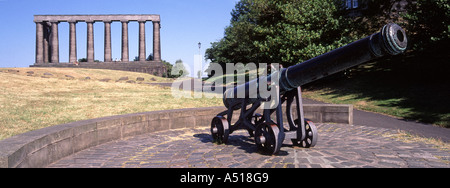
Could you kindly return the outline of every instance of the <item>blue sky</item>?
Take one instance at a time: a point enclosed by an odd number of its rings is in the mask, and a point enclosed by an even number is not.
[[[162,59],[168,61],[173,64],[176,60],[181,59],[188,65],[193,65],[194,55],[198,54],[198,42],[202,42],[202,56],[211,43],[223,38],[224,28],[230,24],[230,13],[238,0],[0,0],[0,67],[27,67],[35,62],[35,31],[36,27],[33,21],[33,15],[58,14],[161,14],[161,33]],[[63,21],[59,26],[60,52],[60,62],[68,62],[69,40],[69,24]],[[103,61],[104,39],[104,24],[97,21],[94,26],[95,59]],[[121,59],[121,27],[120,22],[112,22],[112,42],[113,58]],[[77,25],[77,52],[78,58],[86,57],[86,23],[80,21]],[[129,40],[130,60],[138,55],[138,22],[129,22]],[[152,25],[149,21],[146,25],[146,33],[147,55],[152,53]]]

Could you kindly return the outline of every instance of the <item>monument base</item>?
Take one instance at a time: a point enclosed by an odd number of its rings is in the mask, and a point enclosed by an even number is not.
[[[146,73],[154,75],[159,76],[167,75],[167,68],[162,62],[158,61],[147,61],[143,62],[137,61],[133,61],[131,62],[97,62],[91,63],[85,62],[81,62],[77,64],[71,63],[50,63],[38,64],[30,65],[30,67],[44,67],[67,68],[77,68],[96,69],[100,69],[119,70],[124,71],[137,72]]]

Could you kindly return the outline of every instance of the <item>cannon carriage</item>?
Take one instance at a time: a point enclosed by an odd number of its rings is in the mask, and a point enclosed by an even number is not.
[[[229,135],[235,131],[243,129],[249,132],[250,136],[254,137],[256,145],[261,152],[267,154],[277,154],[285,141],[292,141],[293,144],[307,148],[314,147],[318,140],[318,132],[316,127],[312,121],[304,118],[301,89],[301,86],[319,79],[387,55],[397,55],[402,53],[406,50],[407,44],[407,38],[404,30],[398,25],[392,23],[384,26],[379,32],[357,41],[304,62],[287,68],[282,68],[274,73],[266,77],[256,79],[234,88],[229,89],[224,92],[223,100],[227,110],[220,113],[212,120],[210,130],[213,138],[216,143],[223,144],[227,144]],[[249,91],[253,88],[258,88],[260,87],[269,87],[271,91],[273,90],[277,91],[277,95],[267,97],[267,93],[261,93],[260,90],[254,91]],[[256,112],[263,104],[273,100],[277,100],[273,109],[264,109],[262,114]],[[240,109],[240,114],[237,122],[232,122],[233,118],[233,112]],[[287,122],[283,121],[283,112],[286,116]],[[282,105],[286,103],[284,111]],[[273,114],[276,119],[271,119]],[[243,95],[237,95],[240,91]]]

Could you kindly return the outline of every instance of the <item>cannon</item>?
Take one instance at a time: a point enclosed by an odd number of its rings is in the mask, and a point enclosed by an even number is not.
[[[396,24],[392,23],[383,26],[381,31],[337,49],[301,63],[287,68],[280,68],[280,70],[271,74],[264,78],[255,79],[237,87],[226,90],[223,95],[223,100],[226,110],[218,114],[213,118],[210,129],[214,142],[221,144],[227,144],[229,135],[238,130],[247,130],[254,139],[258,150],[266,154],[272,155],[278,153],[284,141],[290,140],[293,144],[308,148],[316,146],[318,138],[318,132],[316,127],[313,122],[304,118],[301,90],[301,86],[322,78],[387,55],[397,55],[403,53],[407,47],[407,38],[404,30]],[[275,89],[279,92],[277,96],[264,97],[265,95],[259,91],[250,91],[250,88],[268,87],[269,84],[271,89]],[[276,97],[277,105],[272,109],[264,109],[262,114],[255,112],[263,103],[269,101],[272,97]],[[240,115],[237,121],[232,123],[233,112],[240,109]],[[283,104],[286,103],[286,107],[285,111],[287,120],[286,128],[284,125],[283,118]],[[242,90],[246,91],[239,98],[237,93]],[[275,113],[275,121],[271,118],[273,113]],[[296,117],[294,117],[292,107],[296,113]],[[273,80],[278,80],[276,84],[272,83]],[[252,92],[257,95],[251,95]]]

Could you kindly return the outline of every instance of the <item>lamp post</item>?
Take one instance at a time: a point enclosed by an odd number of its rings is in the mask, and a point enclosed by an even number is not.
[[[197,71],[197,75],[200,80],[201,78],[203,68],[201,54],[201,42],[198,43],[199,51],[199,55],[197,57],[197,66],[199,66],[199,70]]]

